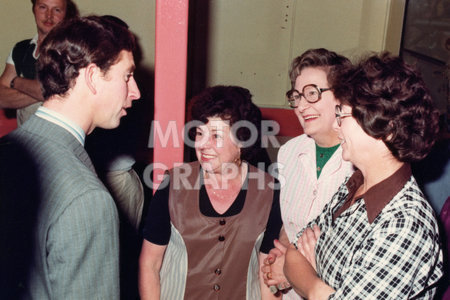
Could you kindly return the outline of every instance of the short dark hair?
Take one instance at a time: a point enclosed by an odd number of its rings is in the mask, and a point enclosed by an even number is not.
[[[327,74],[327,80],[330,87],[334,86],[336,79],[342,69],[351,66],[350,60],[344,56],[340,55],[335,52],[322,48],[316,49],[310,49],[306,51],[301,55],[295,58],[291,64],[289,72],[290,79],[291,83],[291,87],[294,88],[296,79],[301,73],[302,70],[309,67],[318,68],[322,68]]]
[[[347,71],[342,77],[335,89],[335,94],[342,104],[346,104],[352,107],[352,115],[367,134],[384,142],[395,158],[403,162],[411,162],[421,160],[427,155],[434,143],[439,130],[439,112],[433,107],[432,99],[426,86],[418,71],[398,57],[385,52],[364,59],[357,65]]]
[[[75,3],[71,0],[65,0],[66,2],[66,14],[64,20],[68,20],[79,16],[79,12],[77,7]],[[31,0],[32,4],[32,9],[34,12],[34,8],[36,4],[36,0]]]
[[[257,150],[256,146],[260,144],[261,136],[261,112],[257,106],[252,102],[252,95],[248,89],[237,86],[219,86],[221,85],[207,88],[191,99],[189,106],[189,110],[190,120],[195,121],[199,121],[206,124],[209,117],[220,117],[221,119],[229,121],[229,125],[232,126],[239,121],[247,121],[254,125],[257,130],[256,142],[249,146],[241,148],[241,159],[250,161]],[[236,138],[240,141],[249,141],[254,133],[246,126],[240,126],[236,131]],[[195,131],[194,127],[189,133],[191,139],[194,139]]]
[[[88,16],[90,17],[77,18],[64,22],[53,29],[44,40],[40,49],[40,54],[37,65],[38,78],[42,86],[44,100],[54,95],[63,95],[71,88],[79,74],[79,70],[94,62],[105,74],[112,65],[116,63],[122,50],[133,52],[135,48],[135,36],[126,28],[99,16]]]
[[[103,15],[102,18],[107,20],[111,22],[113,22],[121,26],[123,26],[127,28],[128,30],[129,26],[125,21],[118,17],[113,15]]]

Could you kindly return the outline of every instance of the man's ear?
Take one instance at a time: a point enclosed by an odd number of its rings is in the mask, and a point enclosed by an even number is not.
[[[102,74],[100,68],[96,65],[92,63],[85,68],[85,72],[84,77],[85,75],[85,81],[89,89],[94,95],[97,94],[98,85],[99,79]]]

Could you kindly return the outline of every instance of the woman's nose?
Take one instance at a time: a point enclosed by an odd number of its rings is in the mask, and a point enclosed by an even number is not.
[[[204,134],[201,138],[201,139],[197,141],[197,144],[200,149],[206,149],[210,148],[212,144],[212,140],[210,136],[208,134]]]

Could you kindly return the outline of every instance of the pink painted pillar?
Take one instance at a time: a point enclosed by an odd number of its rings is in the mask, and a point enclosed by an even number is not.
[[[155,87],[154,122],[152,127],[153,133],[153,156],[154,170],[153,174],[154,192],[161,181],[165,168],[172,168],[174,164],[183,162],[183,152],[184,146],[182,132],[185,121],[187,56],[188,21],[188,0],[156,0],[155,70]]]

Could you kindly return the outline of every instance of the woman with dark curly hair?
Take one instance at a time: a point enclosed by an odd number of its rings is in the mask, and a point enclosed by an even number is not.
[[[241,144],[241,159],[246,161],[255,166],[260,162],[265,162],[264,169],[268,169],[270,162],[266,150],[261,148],[261,112],[257,106],[252,102],[252,96],[247,89],[233,86],[217,86],[205,90],[191,100],[189,110],[190,115],[189,119],[194,121],[199,121],[206,124],[208,121],[208,117],[215,115],[229,122],[230,126],[234,126],[236,129],[235,135],[238,141],[245,142]],[[191,140],[195,140],[196,132],[195,127],[190,130],[189,135]]]
[[[196,123],[192,136],[198,161],[182,165],[170,170],[151,202],[144,226],[144,241],[140,257],[139,288],[142,299],[267,299],[273,297],[259,275],[259,264],[273,247],[273,240],[278,237],[281,227],[281,217],[279,205],[279,192],[273,177],[247,163],[253,156],[254,145],[260,141],[261,112],[251,101],[251,93],[246,89],[235,86],[216,86],[205,90],[192,99],[190,107],[192,118]]]
[[[438,133],[438,113],[433,107],[431,98],[421,78],[416,71],[397,57],[385,53],[367,58],[348,71],[333,90],[341,104],[336,106],[336,126],[343,150],[343,159],[353,162],[357,170],[340,188],[318,217],[297,234],[298,240],[287,249],[284,267],[284,273],[296,292],[310,299],[432,299],[436,289],[436,283],[442,275],[442,252],[440,248],[438,228],[433,211],[424,197],[411,173],[410,163],[424,158],[430,150]]]

